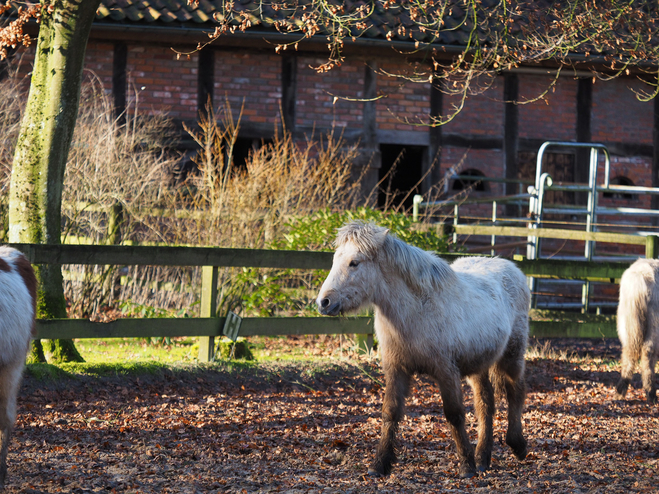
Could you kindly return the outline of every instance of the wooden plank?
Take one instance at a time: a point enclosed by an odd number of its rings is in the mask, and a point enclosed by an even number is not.
[[[558,321],[531,321],[530,326],[530,334],[534,337],[544,337],[548,338],[557,337],[566,338],[564,337],[577,338],[617,338],[615,322],[602,322],[598,323],[594,322]]]
[[[331,269],[333,252],[249,249],[206,248],[200,247],[170,247],[95,245],[60,245],[10,244],[25,253],[32,264],[55,264],[144,265],[249,267],[306,269]]]
[[[156,319],[119,319],[108,323],[92,322],[86,319],[70,319],[36,320],[37,338],[42,339],[104,338],[137,337],[154,337],[217,336],[221,334],[224,318],[160,318]]]
[[[86,319],[73,319],[37,320],[37,339],[76,339],[93,338],[174,337],[221,337],[225,318],[220,318],[169,318],[147,319],[119,319],[108,323],[92,322]],[[240,336],[257,336],[336,334],[373,334],[372,317],[291,317],[289,318],[244,318],[241,327]]]
[[[455,232],[461,235],[485,235],[534,237],[545,238],[551,238],[571,240],[591,241],[626,244],[637,245],[646,245],[645,236],[619,233],[605,232],[589,232],[574,230],[549,229],[545,228],[535,229],[520,227],[494,226],[479,225],[454,225]]]
[[[564,260],[541,259],[539,260],[529,260],[515,261],[517,265],[525,275],[539,278],[562,279],[571,279],[617,283],[625,270],[629,267],[631,261],[623,262],[570,261]]]
[[[283,318],[247,318],[243,319],[240,331],[240,336],[249,336],[256,335],[265,336],[288,335],[346,334],[373,334],[373,322],[371,317],[317,317],[313,318],[291,317]]]

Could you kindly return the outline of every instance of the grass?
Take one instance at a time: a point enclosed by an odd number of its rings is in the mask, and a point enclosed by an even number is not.
[[[96,364],[111,364],[133,362],[153,362],[163,364],[178,362],[194,363],[197,359],[198,346],[197,338],[173,338],[171,344],[151,343],[142,338],[104,338],[102,339],[78,339],[74,341],[78,350],[87,363]]]
[[[196,364],[198,355],[198,338],[187,337],[183,338],[173,338],[168,342],[155,342],[142,338],[75,339],[75,344],[87,364],[96,365],[125,365],[141,363],[150,363],[159,365],[180,364]],[[249,337],[248,344],[257,362],[280,362],[321,361],[354,356],[355,341],[346,337],[327,335],[328,336]]]

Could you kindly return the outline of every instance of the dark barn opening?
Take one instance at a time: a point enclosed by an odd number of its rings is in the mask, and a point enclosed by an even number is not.
[[[380,144],[381,166],[379,174],[380,188],[378,199],[378,205],[381,209],[385,207],[396,208],[401,205],[405,209],[411,208],[413,203],[413,195],[421,193],[420,184],[423,171],[423,162],[425,150],[425,146],[396,145]]]

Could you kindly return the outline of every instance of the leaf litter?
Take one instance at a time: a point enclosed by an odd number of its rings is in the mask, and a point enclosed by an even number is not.
[[[400,427],[399,459],[390,477],[370,478],[366,473],[379,437],[383,376],[376,360],[339,359],[324,365],[309,361],[263,364],[253,367],[212,366],[184,368],[154,375],[92,377],[67,375],[50,382],[26,376],[8,460],[7,493],[221,493],[277,492],[386,493],[467,492],[549,493],[656,492],[658,481],[659,407],[646,404],[637,374],[625,401],[615,399],[613,387],[619,376],[619,347],[609,341],[553,340],[528,355],[527,364],[528,397],[523,419],[530,455],[519,463],[505,444],[505,403],[498,402],[492,470],[468,480],[458,478],[454,446],[444,418],[438,388],[426,378],[417,378],[407,402],[407,415]],[[470,438],[477,439],[469,387],[464,387]]]

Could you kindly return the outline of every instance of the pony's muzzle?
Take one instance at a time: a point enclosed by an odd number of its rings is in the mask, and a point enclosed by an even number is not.
[[[316,302],[317,302],[317,306],[320,313],[324,315],[334,316],[339,315],[340,311],[340,307],[341,305],[339,301],[332,303],[332,301],[329,297],[325,297],[321,298],[319,297]]]

